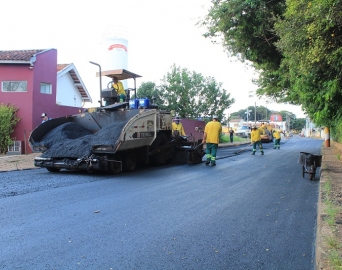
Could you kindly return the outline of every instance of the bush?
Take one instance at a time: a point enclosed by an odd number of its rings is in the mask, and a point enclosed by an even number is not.
[[[15,127],[20,120],[21,119],[16,116],[16,112],[19,110],[15,106],[1,103],[0,106],[0,153],[5,153],[7,150],[9,145],[13,143],[14,139],[10,137],[13,132]]]
[[[337,142],[342,143],[342,120],[339,119],[334,121],[332,127],[331,125],[330,133],[332,139]]]

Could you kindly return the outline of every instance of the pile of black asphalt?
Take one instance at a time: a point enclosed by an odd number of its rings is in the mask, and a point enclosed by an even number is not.
[[[46,147],[48,150],[44,152],[41,157],[48,158],[83,158],[89,156],[91,153],[92,147],[98,145],[111,145],[114,149],[118,144],[120,135],[125,125],[129,120],[120,122],[117,121],[104,127],[94,134],[84,127],[76,123],[70,122],[57,127],[46,134],[40,142],[36,142],[34,146]]]

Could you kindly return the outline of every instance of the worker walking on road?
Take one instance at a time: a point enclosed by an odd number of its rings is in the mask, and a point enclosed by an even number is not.
[[[273,130],[274,144],[274,148],[272,149],[280,149],[280,145],[281,135],[279,131],[275,130]]]
[[[257,145],[258,146],[262,156],[264,153],[261,140],[260,131],[257,127],[256,125],[253,125],[251,133],[251,142],[253,145],[253,150],[252,155],[255,155],[256,149]]]
[[[219,137],[222,131],[222,127],[220,122],[218,122],[218,118],[217,116],[213,116],[213,120],[207,123],[205,127],[203,140],[203,144],[206,144],[206,163],[204,164],[209,165],[210,163],[212,167],[216,165],[216,158],[217,150],[219,142]]]
[[[172,130],[174,135],[186,136],[186,134],[183,127],[182,123],[180,121],[180,117],[178,116],[176,116],[174,120],[174,122],[172,122]]]

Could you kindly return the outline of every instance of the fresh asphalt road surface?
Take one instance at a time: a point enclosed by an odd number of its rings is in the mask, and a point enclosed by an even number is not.
[[[319,168],[316,174],[316,180],[312,181],[302,177],[301,165],[297,163],[300,151],[319,155],[323,140],[294,137],[282,141],[280,150],[271,149],[272,144],[265,144],[265,155],[250,156],[251,147],[237,155],[232,154],[243,147],[219,149],[217,167],[209,167],[204,164],[155,167],[115,176],[62,171],[56,174],[41,169],[0,173],[0,244],[0,269],[195,269],[314,269],[314,250],[319,180]]]

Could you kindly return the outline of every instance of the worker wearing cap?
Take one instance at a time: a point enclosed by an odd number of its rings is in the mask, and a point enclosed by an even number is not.
[[[46,122],[47,121],[52,119],[48,117],[46,113],[42,113],[41,117],[42,119],[42,123]]]
[[[124,102],[126,99],[126,93],[123,86],[122,82],[119,82],[119,81],[117,77],[113,77],[113,81],[112,86],[116,91],[119,97],[119,100],[120,102]]]
[[[222,127],[220,122],[218,122],[218,118],[215,114],[215,116],[213,116],[213,120],[207,123],[205,127],[204,133],[203,140],[202,139],[203,144],[206,144],[206,163],[204,164],[208,165],[211,164],[211,166],[215,166],[216,164],[216,158],[217,150],[219,142],[219,138],[222,131]]]
[[[277,130],[273,130],[274,144],[274,148],[272,149],[280,149],[280,145],[281,135],[279,131]]]
[[[186,134],[183,127],[182,122],[181,124],[179,116],[176,116],[174,120],[174,122],[172,122],[172,128],[173,134],[177,133],[182,136],[186,136]]]
[[[254,125],[252,126],[251,137],[251,142],[253,145],[253,150],[252,155],[255,155],[256,149],[257,145],[258,146],[262,156],[264,153],[261,140],[260,131],[257,127],[258,126]]]

